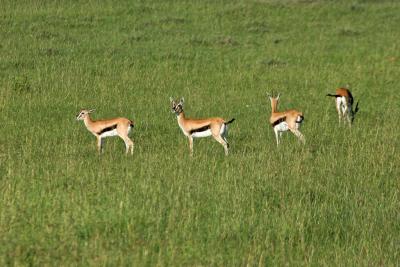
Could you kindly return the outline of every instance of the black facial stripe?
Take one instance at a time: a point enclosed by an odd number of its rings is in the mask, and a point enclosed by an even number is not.
[[[192,134],[198,132],[202,132],[207,130],[210,129],[210,125],[208,125],[195,129],[190,130],[189,133]]]
[[[117,128],[117,124],[110,126],[105,128],[98,132],[97,133],[98,135],[102,135],[101,134],[106,132],[111,131]]]
[[[286,117],[283,117],[279,119],[272,123],[271,124],[272,127],[274,127],[279,124],[285,121],[286,121]]]

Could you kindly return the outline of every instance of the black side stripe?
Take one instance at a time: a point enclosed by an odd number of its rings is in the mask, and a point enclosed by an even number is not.
[[[207,126],[204,126],[200,128],[190,130],[189,133],[192,134],[198,132],[202,132],[207,130],[210,129],[210,125],[205,125]]]
[[[105,128],[98,132],[97,133],[98,135],[102,135],[101,134],[106,132],[111,131],[117,128],[117,124],[110,126]]]
[[[272,127],[274,127],[279,124],[285,121],[286,121],[286,117],[283,117],[279,119],[272,123],[271,124]]]

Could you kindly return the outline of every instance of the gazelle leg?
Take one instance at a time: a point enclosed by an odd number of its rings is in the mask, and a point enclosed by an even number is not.
[[[99,136],[97,136],[97,145],[98,153],[101,154],[102,150],[102,138]]]
[[[133,144],[132,140],[128,137],[127,136],[125,137],[120,137],[124,140],[126,148],[126,154],[130,153],[129,152],[129,150],[131,151],[131,155],[133,155]]]
[[[351,121],[351,115],[352,109],[351,105],[348,105],[347,108],[346,116],[349,126],[351,127],[352,122]]]
[[[193,156],[193,137],[192,136],[188,136],[189,142],[190,156]]]
[[[280,135],[277,129],[278,128],[274,128],[274,134],[275,132],[277,146],[279,146],[279,139]]]
[[[225,153],[225,155],[228,155],[228,143],[220,136],[222,135],[215,135],[217,136],[213,136],[215,140],[219,142],[222,146],[223,145]]]
[[[222,139],[224,140],[227,145],[228,149],[229,148],[229,144],[227,140],[227,126],[224,127],[226,127],[225,130],[221,135]]]
[[[299,138],[299,140],[305,144],[305,139],[302,133],[297,129],[289,128],[289,130]]]

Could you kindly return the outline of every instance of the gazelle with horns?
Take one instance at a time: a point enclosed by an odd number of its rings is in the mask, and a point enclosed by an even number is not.
[[[227,140],[228,128],[228,124],[232,123],[236,119],[231,119],[230,121],[226,121],[223,119],[218,117],[202,119],[192,119],[186,118],[183,110],[184,98],[177,102],[170,96],[171,107],[172,111],[177,117],[178,124],[185,136],[187,136],[189,140],[190,155],[193,156],[193,138],[207,137],[211,136],[224,147],[225,155],[228,155],[228,151],[229,145]]]
[[[273,128],[276,138],[277,145],[279,146],[280,140],[279,140],[282,135],[282,133],[289,130],[296,136],[305,144],[305,139],[303,135],[299,130],[301,124],[304,118],[303,113],[293,109],[282,112],[278,112],[277,108],[280,95],[279,93],[276,98],[268,93],[268,96],[270,100],[272,112],[270,118],[270,123]]]
[[[130,150],[133,155],[133,144],[132,140],[128,136],[130,132],[134,125],[132,121],[126,118],[119,117],[111,119],[103,120],[92,120],[89,114],[93,112],[95,109],[89,110],[84,109],[79,112],[76,118],[78,120],[83,120],[86,127],[92,134],[96,136],[97,140],[97,147],[100,154],[102,151],[102,138],[112,136],[118,136],[124,141],[126,148],[126,154]]]
[[[353,110],[352,106],[354,101],[353,97],[350,91],[346,88],[339,88],[337,89],[336,90],[336,94],[327,94],[327,96],[334,97],[335,97],[336,107],[339,119],[339,124],[341,123],[342,119],[347,119],[348,122],[351,127],[352,122],[353,123],[355,115],[359,110],[358,105],[358,101],[355,108],[353,112]]]

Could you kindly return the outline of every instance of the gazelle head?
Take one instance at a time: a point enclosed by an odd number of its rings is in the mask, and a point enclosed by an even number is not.
[[[357,100],[357,103],[353,112],[352,108],[350,111],[350,118],[352,124],[355,118],[356,113],[359,111],[359,107],[358,106],[359,102]]]
[[[170,96],[171,108],[171,112],[176,114],[178,117],[183,111],[184,98],[182,97],[180,101],[177,104],[176,101],[171,97]]]
[[[77,114],[76,119],[79,120],[83,120],[88,116],[89,116],[88,114],[93,112],[96,110],[94,109],[89,110],[83,109]]]
[[[279,92],[275,98],[273,95],[273,91],[272,94],[271,94],[267,92],[267,96],[269,97],[271,104],[272,110],[273,112],[276,111],[278,104],[280,96],[280,94]]]

